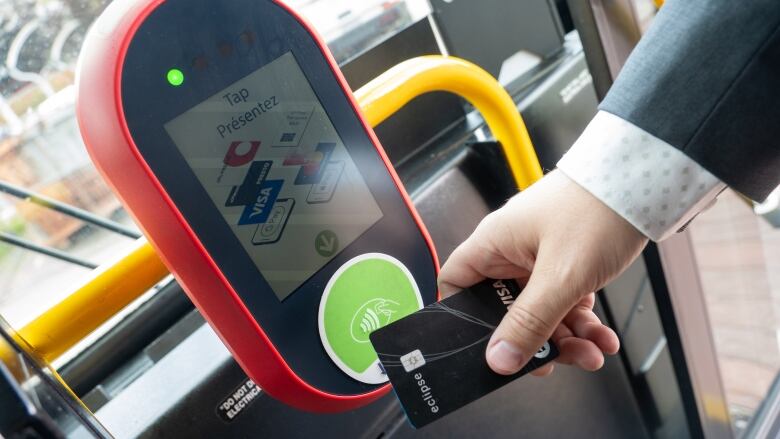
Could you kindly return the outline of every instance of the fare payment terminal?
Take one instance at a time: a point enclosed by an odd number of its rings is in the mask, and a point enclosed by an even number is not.
[[[80,60],[78,114],[82,133],[92,158],[199,309],[253,380],[271,395],[300,408],[317,411],[344,411],[370,402],[388,391],[387,379],[368,340],[368,334],[436,300],[437,261],[430,239],[371,128],[365,123],[345,81],[323,41],[289,8],[272,0],[118,0],[112,3],[91,29]]]

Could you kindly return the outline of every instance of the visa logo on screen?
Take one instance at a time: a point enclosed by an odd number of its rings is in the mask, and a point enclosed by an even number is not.
[[[238,225],[259,224],[266,222],[271,212],[273,206],[279,194],[284,180],[270,180],[264,182],[258,186],[252,202],[246,205],[239,220]]]

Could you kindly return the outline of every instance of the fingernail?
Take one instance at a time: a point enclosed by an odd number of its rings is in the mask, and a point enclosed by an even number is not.
[[[504,374],[512,374],[518,372],[525,362],[524,354],[517,347],[510,343],[503,340],[501,340],[496,343],[488,350],[487,357],[488,362],[495,371]]]

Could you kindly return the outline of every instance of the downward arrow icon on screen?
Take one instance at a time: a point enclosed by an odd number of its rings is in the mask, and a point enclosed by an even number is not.
[[[321,256],[325,257],[329,257],[336,253],[338,249],[338,239],[337,235],[333,232],[329,230],[324,230],[318,234],[315,240],[315,247],[317,251]]]
[[[320,250],[326,252],[332,252],[334,248],[335,244],[335,237],[331,237],[329,238],[325,236],[321,236],[320,241],[321,245],[320,246]]]

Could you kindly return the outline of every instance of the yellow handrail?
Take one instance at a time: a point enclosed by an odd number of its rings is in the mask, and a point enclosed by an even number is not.
[[[474,64],[458,58],[433,55],[410,59],[397,65],[356,91],[355,95],[371,125],[376,126],[416,97],[429,92],[440,91],[450,92],[465,98],[480,111],[496,140],[500,142],[517,185],[521,189],[525,189],[542,176],[542,170],[523,121],[513,100],[493,76]]]
[[[369,123],[376,126],[415,97],[431,91],[448,91],[464,97],[482,113],[491,131],[503,148],[509,166],[519,188],[524,189],[542,176],[542,171],[523,122],[512,99],[492,76],[474,64],[453,57],[425,56],[406,61],[389,70],[357,91],[355,95]],[[147,241],[142,237],[129,253],[96,269],[91,279],[19,331],[19,335],[47,362],[54,360],[166,276],[169,272]]]
[[[18,335],[24,339],[44,361],[51,362],[98,327],[108,319],[163,279],[169,272],[145,238],[140,238],[129,252],[95,269],[90,280],[70,294],[64,299],[18,331]]]

